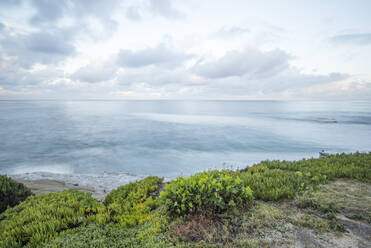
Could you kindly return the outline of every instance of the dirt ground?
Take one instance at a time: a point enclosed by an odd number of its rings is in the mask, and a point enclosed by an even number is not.
[[[296,206],[295,201],[291,202],[273,203],[263,203],[261,204],[269,205],[281,212],[275,216],[274,220],[276,225],[269,224],[268,228],[264,224],[262,229],[264,234],[260,236],[252,235],[249,238],[262,247],[296,247],[300,248],[319,247],[327,248],[330,247],[347,248],[352,247],[367,248],[371,247],[371,185],[350,180],[345,180],[341,179],[321,187],[319,191],[315,192],[313,195],[317,202],[324,204],[332,204],[336,210],[334,216],[330,218],[321,211],[312,209],[300,208]]]

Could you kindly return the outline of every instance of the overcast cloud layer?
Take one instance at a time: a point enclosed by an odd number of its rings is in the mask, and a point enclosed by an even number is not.
[[[367,0],[348,1],[344,0],[314,1],[236,1],[124,0],[68,0],[64,1],[50,0],[1,0],[0,5],[0,99],[292,99],[371,100],[371,18],[369,14],[371,2]]]

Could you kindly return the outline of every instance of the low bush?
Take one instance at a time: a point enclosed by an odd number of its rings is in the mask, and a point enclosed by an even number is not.
[[[150,176],[140,181],[127,184],[119,187],[115,190],[112,190],[105,198],[104,202],[111,217],[114,222],[120,223],[120,225],[124,227],[129,226],[133,226],[144,223],[146,221],[153,219],[153,217],[150,213],[152,209],[156,208],[156,201],[153,200],[153,198],[158,192],[159,187],[163,180],[164,179],[153,176]]]
[[[18,183],[12,179],[4,175],[0,175],[0,212],[1,213],[7,209],[8,207],[12,207],[16,205],[20,202],[25,200],[28,196],[32,195],[31,191],[28,189],[22,184]]]
[[[104,211],[104,206],[88,194],[70,190],[57,193],[51,193],[34,196],[31,196],[23,202],[12,208],[8,209],[0,215],[0,247],[8,248],[25,246],[30,247],[37,247],[51,240],[62,233],[70,232],[77,228],[90,222],[94,222],[100,224],[106,223],[109,217]]]
[[[183,216],[201,210],[206,210],[206,212],[217,213],[221,213],[232,208],[244,206],[245,203],[253,199],[252,191],[250,187],[246,187],[241,179],[226,171],[217,171],[212,171],[199,173],[187,178],[179,177],[167,185],[165,191],[161,193],[160,199],[165,206],[170,215],[177,216]]]
[[[254,193],[254,197],[258,199],[267,200],[292,199],[296,194],[301,193],[305,190],[313,189],[322,184],[337,178],[346,178],[355,179],[364,182],[371,182],[371,153],[362,153],[344,154],[345,153],[332,155],[326,158],[316,159],[305,159],[298,161],[263,161],[245,169],[237,173],[246,185],[250,186]]]
[[[277,169],[268,169],[267,167],[259,165],[251,167],[247,172],[243,172],[238,175],[243,181],[246,185],[250,186],[253,191],[253,194],[256,199],[267,200],[292,199],[298,192],[302,192],[310,187],[310,180],[301,173],[290,172]]]
[[[329,180],[340,178],[356,179],[362,182],[371,182],[371,153],[357,153],[346,154],[346,153],[330,155],[329,157],[317,159],[312,158],[310,159],[304,159],[297,161],[264,161],[259,164],[271,169],[281,169],[287,171],[292,171],[294,172],[299,171],[312,178],[317,177],[317,181],[323,183]]]

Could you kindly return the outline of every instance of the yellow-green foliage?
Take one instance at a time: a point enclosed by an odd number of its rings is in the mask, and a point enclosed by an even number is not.
[[[57,237],[56,239],[44,246],[44,248],[89,248],[93,247],[106,248],[122,248],[126,247],[135,248],[155,248],[174,247],[171,242],[166,242],[161,234],[157,233],[150,236],[144,237],[140,234],[145,233],[154,228],[153,223],[147,222],[145,224],[133,227],[124,228],[116,224],[111,223],[103,226],[99,226],[92,224],[79,228],[79,230],[70,234]]]
[[[51,240],[56,236],[63,232],[70,232],[75,228],[90,222],[103,223],[107,221],[108,216],[104,214],[104,206],[88,194],[70,190],[57,193],[51,193],[35,196],[31,196],[15,207],[7,210],[0,215],[0,247],[8,248],[25,246],[30,247],[37,247]]]
[[[15,206],[15,205],[24,200],[29,196],[31,195],[31,191],[24,186],[24,185],[16,182],[10,178],[4,175],[0,175],[0,213],[1,213],[6,210],[8,206],[11,207]]]
[[[323,182],[337,178],[345,178],[356,179],[363,182],[371,182],[371,153],[360,153],[356,153],[346,154],[345,153],[332,155],[326,158],[316,159],[305,159],[298,161],[264,161],[259,164],[264,165],[271,169],[280,169],[288,171],[299,171],[308,176],[313,178],[317,177],[317,181]]]
[[[106,196],[104,203],[107,207],[108,211],[114,222],[118,222],[124,227],[129,226],[133,226],[150,220],[154,217],[150,213],[151,209],[155,207],[156,203],[153,199],[152,196],[157,193],[159,187],[163,179],[154,176],[150,176],[140,181],[121,186],[116,189],[111,191],[111,193]]]
[[[201,209],[211,211],[215,213],[220,213],[232,208],[244,206],[243,205],[248,201],[253,199],[251,188],[244,186],[243,181],[238,177],[233,176],[233,174],[227,171],[212,171],[199,173],[187,178],[180,177],[166,186],[165,191],[161,193],[161,199],[170,214],[175,215],[184,215],[195,212]]]
[[[264,161],[249,168],[243,172],[237,173],[247,186],[251,187],[256,198],[266,200],[292,199],[296,194],[336,178],[350,178],[365,182],[371,182],[371,153],[356,153],[352,154],[340,154],[332,155],[327,158],[315,159],[305,159],[298,161]]]
[[[292,199],[297,193],[309,188],[311,181],[301,173],[279,170],[281,169],[269,169],[263,165],[252,166],[247,172],[240,173],[239,175],[246,185],[250,186],[253,191],[254,197],[258,199],[267,200]]]

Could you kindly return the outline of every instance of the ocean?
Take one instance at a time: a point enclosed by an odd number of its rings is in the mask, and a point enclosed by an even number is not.
[[[56,179],[109,191],[118,186],[151,175],[162,176],[169,180],[178,176],[185,176],[201,171],[212,169],[239,169],[266,159],[295,160],[317,156],[322,149],[329,153],[348,152],[371,152],[371,102],[363,101],[344,102],[340,101],[325,102],[320,101],[163,101],[0,101],[0,174],[7,174],[15,178],[30,179]]]

